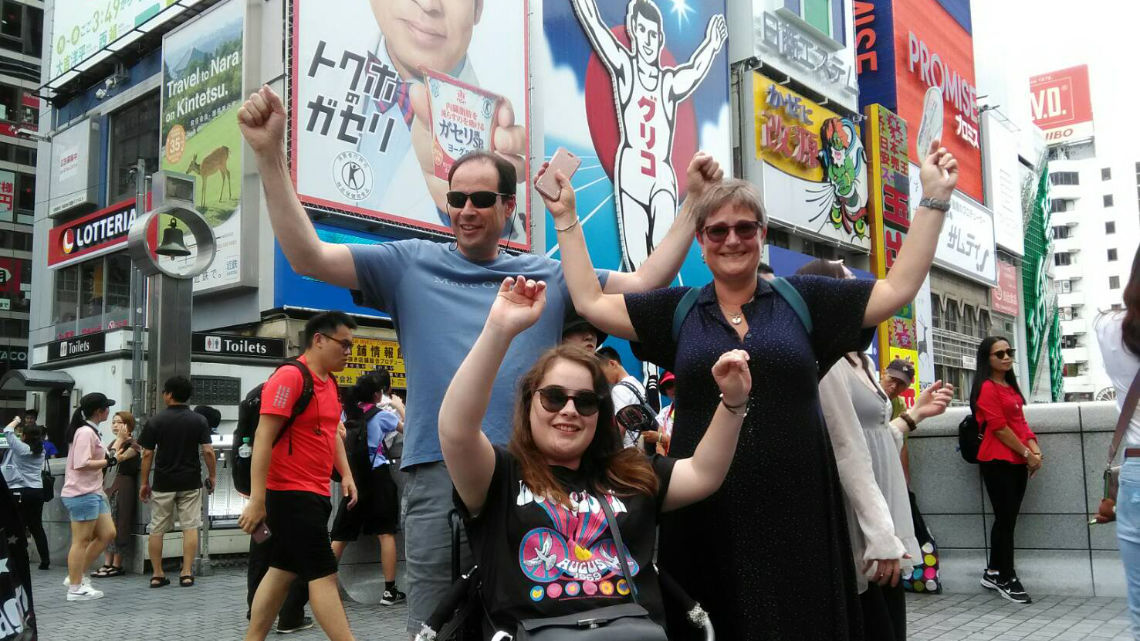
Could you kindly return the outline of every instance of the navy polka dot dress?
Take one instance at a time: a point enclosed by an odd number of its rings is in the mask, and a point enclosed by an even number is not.
[[[718,306],[712,284],[707,285],[683,323],[677,342],[672,339],[673,314],[686,289],[674,288],[624,296],[629,314],[640,341],[633,349],[639,357],[675,372],[677,412],[670,454],[681,459],[692,455],[719,404],[719,391],[710,370],[721,354],[731,349],[747,349],[752,380],[751,407],[743,425],[735,458],[722,488],[706,501],[661,516],[660,566],[711,613],[718,638],[734,640],[797,641],[838,641],[862,639],[862,628],[841,489],[830,443],[818,406],[818,365],[826,370],[845,353],[865,349],[873,333],[860,327],[873,282],[798,275],[787,280],[798,290],[810,309],[814,330],[810,335],[790,305],[763,280],[758,282],[755,299],[742,307],[750,330],[742,341]],[[683,612],[670,612],[670,638],[684,638]]]

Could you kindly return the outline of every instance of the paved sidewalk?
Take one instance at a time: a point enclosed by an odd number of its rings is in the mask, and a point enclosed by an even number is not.
[[[93,581],[96,587],[106,592],[105,598],[89,602],[66,602],[62,568],[43,572],[34,570],[34,593],[42,641],[93,641],[97,640],[164,641],[231,640],[242,639],[245,629],[245,565],[240,561],[232,566],[218,568],[214,576],[201,578],[194,588],[180,588],[175,584],[159,589],[149,589],[146,578],[135,575]],[[1017,639],[1062,641],[1109,640],[1129,641],[1127,605],[1125,599],[1041,596],[1028,606],[1013,605],[989,593],[965,595],[908,595],[909,638],[916,641],[1003,641]],[[404,633],[406,610],[403,605],[387,607],[349,602],[347,608],[350,623],[359,641],[404,641],[409,637]],[[326,637],[316,628],[287,637],[271,634],[269,638],[317,641]]]

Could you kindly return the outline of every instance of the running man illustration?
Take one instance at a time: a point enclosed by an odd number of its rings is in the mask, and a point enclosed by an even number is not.
[[[622,255],[622,270],[632,271],[639,267],[665,235],[675,216],[678,199],[678,185],[671,158],[677,107],[694,93],[709,72],[715,59],[727,40],[727,26],[723,15],[716,15],[709,21],[704,39],[686,63],[673,67],[664,67],[659,59],[664,46],[663,17],[653,0],[629,0],[625,24],[631,47],[622,44],[600,17],[595,0],[571,0],[574,11],[592,46],[611,78],[620,134],[614,166],[615,205]]]

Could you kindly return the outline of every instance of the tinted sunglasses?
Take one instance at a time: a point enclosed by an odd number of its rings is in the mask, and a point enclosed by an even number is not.
[[[756,221],[741,221],[733,225],[723,224],[717,224],[704,227],[702,232],[708,240],[718,243],[723,242],[727,239],[730,231],[734,231],[740,240],[750,240],[756,236],[760,228],[760,223]]]
[[[579,390],[570,395],[565,388],[558,386],[549,386],[537,390],[542,407],[549,412],[559,412],[564,408],[569,400],[573,400],[575,409],[579,415],[589,416],[598,412],[601,400],[601,396],[594,392],[586,390]]]
[[[1005,350],[998,350],[992,353],[991,355],[999,359],[1004,359],[1007,353],[1010,358],[1014,358],[1014,348],[1009,348]]]
[[[469,199],[475,208],[485,208],[493,206],[499,197],[511,196],[511,194],[505,194],[497,192],[487,191],[479,191],[468,193],[460,191],[448,191],[446,194],[446,199],[449,206],[458,209],[464,208]]]

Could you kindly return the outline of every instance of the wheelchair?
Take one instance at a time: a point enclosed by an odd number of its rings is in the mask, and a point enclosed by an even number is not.
[[[414,641],[478,641],[484,638],[483,623],[486,616],[481,600],[479,568],[477,564],[465,572],[460,572],[461,544],[460,528],[462,523],[459,514],[453,510],[449,515],[452,540],[451,562],[453,583],[437,607],[424,623]],[[694,629],[703,631],[705,641],[715,641],[715,633],[708,615],[698,603],[687,595],[676,581],[658,569],[658,575],[667,608],[679,608],[686,613],[685,619]],[[512,635],[499,631],[492,637],[492,641],[511,641]]]

